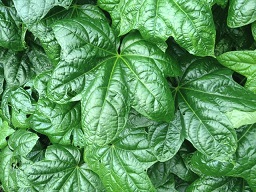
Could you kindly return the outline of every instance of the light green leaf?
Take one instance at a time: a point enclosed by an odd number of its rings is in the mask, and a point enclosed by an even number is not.
[[[46,98],[43,98],[38,101],[35,112],[32,118],[33,125],[32,126],[33,129],[40,133],[47,135],[52,143],[57,143],[66,145],[71,143],[77,146],[84,146],[84,140],[82,131],[81,126],[81,110],[79,102],[70,103],[61,105],[53,102]]]
[[[225,66],[247,77],[247,80],[245,86],[248,89],[256,93],[256,51],[230,51],[232,52],[227,52],[221,55],[217,58],[220,63]]]
[[[232,28],[239,27],[249,24],[255,21],[256,19],[256,1],[254,0],[245,0],[247,1],[241,0],[230,0],[229,8],[228,12],[227,25]]]
[[[39,191],[47,191],[51,192],[56,191],[64,192],[69,191],[91,191],[100,192],[105,191],[101,182],[96,174],[84,163],[80,164],[80,157],[81,155],[78,149],[72,146],[53,145],[47,148],[45,155],[45,159],[23,167],[26,174],[30,183],[37,187]]]
[[[37,134],[24,130],[18,130],[13,134],[12,134],[8,142],[10,149],[13,150],[13,155],[16,156],[18,155],[23,156],[25,157],[32,149],[35,145],[37,141],[39,138],[37,135]]]
[[[136,191],[145,192],[150,192],[155,191],[153,186],[145,170],[147,170],[156,160],[150,149],[148,140],[147,139],[147,134],[144,129],[140,128],[134,129],[130,128],[126,128],[122,134],[114,141],[110,144],[106,146],[102,147],[90,146],[85,148],[84,156],[85,160],[92,169],[94,171],[99,175],[104,185],[108,191],[115,191],[132,192]]]
[[[256,99],[255,95],[238,84],[234,82],[231,76],[233,72],[225,68],[221,68],[215,60],[203,59],[198,59],[193,62],[186,70],[176,91],[179,108],[182,114],[182,118],[181,119],[186,131],[186,138],[202,153],[209,156],[211,158],[215,158],[221,161],[227,161],[231,159],[236,150],[237,140],[234,127],[225,113],[235,110],[247,112],[252,112],[256,111]]]
[[[54,7],[56,6],[60,6],[65,8],[67,9],[70,5],[72,2],[72,0],[61,0],[63,1],[55,0],[47,0],[43,1],[31,0],[21,0],[23,1],[17,0],[13,0],[17,13],[25,24],[30,25],[35,23],[44,18],[47,13]]]
[[[7,137],[14,133],[16,131],[10,127],[9,126],[7,122],[2,120],[1,118],[0,120],[0,149],[3,149],[7,144],[6,137]]]
[[[23,33],[22,31],[20,18],[17,16],[17,12],[16,11],[13,7],[9,7],[5,6],[1,1],[0,3],[0,25],[1,29],[0,36],[0,46],[9,49],[11,49],[15,51],[20,51],[24,49],[24,41],[22,37]]]
[[[213,19],[211,12],[210,6],[201,0],[192,0],[188,1],[182,0],[171,0],[167,1],[163,0],[142,0],[144,1],[136,0],[126,0],[122,1],[118,0],[99,0],[98,3],[101,8],[109,12],[112,18],[113,26],[120,35],[123,35],[134,29],[138,29],[144,38],[162,46],[165,41],[172,35],[178,44],[193,54],[200,56],[214,56],[215,29]]]

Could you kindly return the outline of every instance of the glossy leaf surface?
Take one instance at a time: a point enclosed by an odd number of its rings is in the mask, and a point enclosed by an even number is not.
[[[171,36],[183,47],[193,54],[201,56],[205,56],[207,55],[212,56],[214,47],[215,35],[215,29],[211,12],[210,7],[202,1],[194,0],[189,1],[179,0],[171,0],[167,1],[163,0],[152,0],[148,1],[130,0],[99,0],[98,3],[101,8],[109,12],[113,21],[113,26],[119,35],[123,35],[134,29],[138,29],[145,39],[152,40],[164,47],[163,43]]]

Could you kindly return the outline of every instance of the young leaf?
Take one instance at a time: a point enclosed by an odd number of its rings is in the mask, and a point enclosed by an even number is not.
[[[162,0],[152,0],[148,1],[130,0],[125,1],[107,0],[99,0],[98,3],[101,8],[109,12],[112,18],[114,27],[118,31],[119,35],[123,35],[134,29],[138,29],[144,38],[161,45],[172,35],[179,45],[186,49],[191,53],[200,56],[214,56],[215,29],[211,12],[210,6],[204,2],[199,0],[192,0],[188,1],[180,0],[172,0],[168,1]]]
[[[186,70],[176,91],[179,108],[182,114],[183,114],[181,118],[186,131],[186,138],[202,153],[209,156],[211,158],[216,158],[222,161],[230,160],[235,152],[237,143],[236,134],[234,129],[235,127],[230,121],[234,122],[226,113],[235,110],[247,112],[254,112],[256,108],[255,95],[248,91],[238,84],[234,82],[231,76],[232,75],[232,71],[222,68],[217,64],[215,60],[203,59],[193,61]]]
[[[80,158],[81,154],[77,148],[70,146],[54,145],[47,148],[45,155],[45,159],[35,163],[26,165],[22,168],[28,177],[29,182],[41,191],[59,191],[63,192],[68,191],[91,191],[100,192],[104,191],[103,185],[96,174],[84,163],[80,165]]]
[[[127,192],[140,191],[142,192],[155,191],[153,186],[148,177],[146,171],[156,160],[156,159],[152,153],[147,138],[147,134],[143,128],[131,129],[133,128],[126,128],[122,134],[114,141],[110,144],[106,146],[102,147],[96,146],[89,146],[85,148],[84,155],[85,160],[92,169],[94,171],[99,175],[104,185],[108,191],[120,191]]]
[[[227,24],[228,26],[233,28],[243,26],[251,23],[256,20],[256,1],[254,0],[245,0],[247,1],[241,0],[230,0],[230,3],[228,13]]]
[[[218,61],[223,65],[247,77],[247,80],[245,86],[247,88],[255,93],[256,93],[256,80],[255,82],[256,76],[256,51],[230,51],[232,52],[227,52],[217,57]]]

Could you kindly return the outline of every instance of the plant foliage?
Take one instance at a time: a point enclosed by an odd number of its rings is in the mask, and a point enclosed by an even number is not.
[[[256,18],[256,0],[84,0],[0,0],[0,7],[0,175],[0,191],[11,192],[21,191],[34,192],[49,191],[142,192],[165,192],[169,191],[184,192],[207,192],[218,191],[243,192],[256,191]]]

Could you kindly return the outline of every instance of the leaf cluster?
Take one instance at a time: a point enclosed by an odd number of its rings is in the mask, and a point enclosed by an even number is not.
[[[250,0],[75,0],[0,0],[0,191],[11,192],[71,191],[120,192],[165,192],[169,191],[186,192],[207,192],[218,191],[243,192],[256,191],[256,23],[256,0]]]

